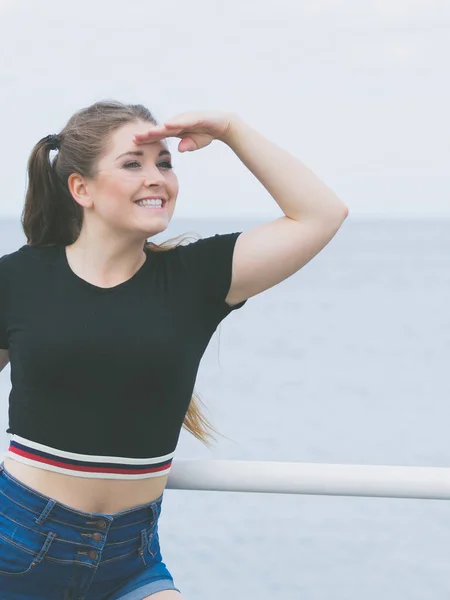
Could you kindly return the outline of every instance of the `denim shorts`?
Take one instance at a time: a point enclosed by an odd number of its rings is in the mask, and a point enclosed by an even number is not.
[[[162,560],[158,535],[158,522],[161,511],[163,495],[154,501],[113,514],[91,513],[76,510],[36,491],[25,485],[9,473],[1,462],[0,467],[0,597],[9,600],[141,600],[152,594],[165,590],[177,590],[172,577]]]

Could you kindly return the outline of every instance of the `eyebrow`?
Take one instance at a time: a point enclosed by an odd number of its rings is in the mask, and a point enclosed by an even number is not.
[[[140,156],[144,156],[144,152],[139,150],[140,151],[130,151],[120,155],[115,159],[117,160],[122,157],[128,155]],[[168,150],[164,149],[159,152],[158,157],[165,155],[167,155],[171,158],[171,154]]]

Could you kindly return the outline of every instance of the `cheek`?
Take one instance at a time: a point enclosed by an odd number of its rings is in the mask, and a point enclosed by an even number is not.
[[[117,190],[117,193],[124,193],[135,187],[138,182],[136,178],[131,177],[126,174],[122,174],[124,175],[119,175],[113,179],[109,183],[109,187],[113,190]]]
[[[104,188],[104,197],[108,198],[112,204],[119,203],[123,203],[125,199],[131,200],[131,199],[135,193],[136,183],[126,177],[118,177],[113,180],[107,183]]]
[[[179,188],[179,184],[177,176],[176,176],[174,172],[170,178],[169,177],[168,184],[170,188],[170,192],[172,196],[173,197],[178,195]]]

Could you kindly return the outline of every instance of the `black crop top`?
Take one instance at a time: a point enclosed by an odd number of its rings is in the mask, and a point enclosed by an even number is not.
[[[147,260],[132,278],[111,288],[98,287],[80,278],[70,269],[64,246],[40,247],[26,245],[0,259],[0,348],[9,349],[12,388],[9,399],[9,449],[6,456],[31,465],[58,472],[86,477],[133,479],[160,476],[169,472],[183,423],[192,395],[200,361],[217,326],[231,312],[243,306],[247,300],[230,307],[225,301],[231,283],[232,259],[238,232],[211,236],[167,251],[158,252],[146,249]]]

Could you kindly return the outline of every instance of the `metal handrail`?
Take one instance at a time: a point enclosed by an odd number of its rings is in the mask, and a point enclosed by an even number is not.
[[[259,461],[202,460],[174,459],[167,485],[167,489],[294,494],[429,499],[450,499],[450,468],[401,466],[360,465]]]

